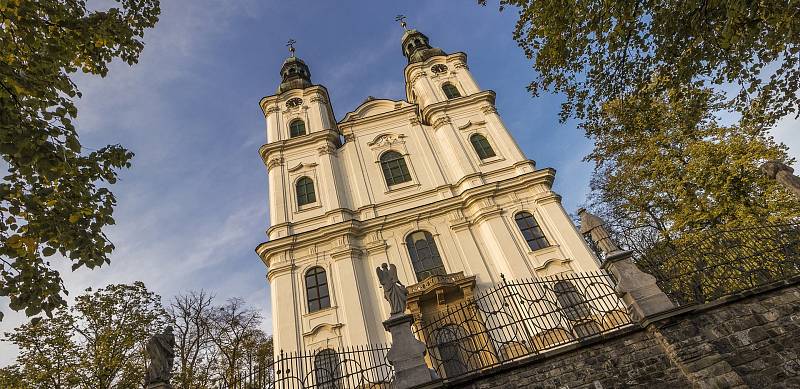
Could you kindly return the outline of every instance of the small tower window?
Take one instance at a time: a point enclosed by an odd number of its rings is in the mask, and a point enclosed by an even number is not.
[[[330,300],[328,287],[325,270],[320,267],[313,267],[306,272],[305,277],[307,300],[309,313],[330,307]]]
[[[449,83],[446,83],[442,85],[442,89],[447,99],[451,99],[456,98],[461,96],[458,90],[453,84]]]
[[[542,230],[533,216],[529,213],[524,211],[515,215],[515,220],[527,243],[532,250],[537,250],[550,246]]]
[[[297,181],[296,186],[297,202],[298,206],[302,206],[308,204],[316,202],[315,191],[313,181],[308,177],[302,177]]]
[[[446,274],[443,263],[432,235],[426,231],[417,231],[408,235],[406,239],[406,243],[416,275],[418,281],[422,281],[434,275],[442,275]]]
[[[387,185],[390,186],[401,183],[411,181],[411,176],[410,174],[404,158],[400,153],[390,150],[381,155],[380,162]]]
[[[297,120],[292,121],[289,126],[290,130],[290,137],[295,137],[305,135],[306,133],[305,125],[303,121],[299,119],[295,119]]]
[[[486,137],[480,134],[473,134],[470,138],[470,142],[481,160],[485,159],[497,156],[488,141]]]

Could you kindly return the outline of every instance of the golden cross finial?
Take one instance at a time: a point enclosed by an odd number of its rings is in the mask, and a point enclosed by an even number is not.
[[[294,45],[297,42],[293,39],[289,39],[286,46],[290,49],[289,50],[291,57],[294,57],[295,50]]]
[[[408,30],[406,21],[405,21],[407,17],[404,15],[400,14],[396,16],[395,20],[400,23],[401,27],[405,30]]]

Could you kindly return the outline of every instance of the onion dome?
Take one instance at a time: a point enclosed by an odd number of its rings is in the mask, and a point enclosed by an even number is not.
[[[310,71],[307,65],[300,59],[294,56],[292,51],[292,55],[284,61],[280,72],[282,81],[278,89],[277,93],[281,93],[293,89],[300,89],[312,86],[310,75]]]
[[[447,54],[440,48],[435,48],[430,46],[428,37],[422,33],[414,29],[409,29],[404,32],[402,39],[402,47],[403,55],[407,57],[409,63],[421,62],[434,56],[445,55]]]

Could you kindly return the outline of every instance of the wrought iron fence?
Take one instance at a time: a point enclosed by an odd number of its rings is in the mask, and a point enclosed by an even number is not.
[[[784,224],[704,232],[687,236],[677,241],[657,243],[635,256],[635,261],[642,270],[655,276],[661,289],[678,305],[704,303],[761,286],[800,275],[800,223]]]
[[[368,389],[390,388],[395,371],[386,358],[389,347],[384,345],[375,346],[359,346],[337,349],[324,349],[314,353],[296,352],[280,352],[274,362],[248,374],[238,374],[230,379],[231,383],[219,383],[216,387],[220,389],[307,389],[311,388],[330,389]]]
[[[274,372],[274,388],[279,389],[312,388],[330,389],[371,388],[389,388],[394,375],[394,370],[386,358],[389,347],[382,345],[375,346],[358,346],[340,349],[325,349],[312,354],[301,353],[280,353],[273,366]]]
[[[416,325],[416,336],[426,344],[431,365],[442,378],[451,378],[461,376],[523,357],[575,343],[605,334],[631,324],[631,320],[624,305],[615,293],[613,279],[606,272],[593,272],[536,279],[505,281],[496,287],[480,293],[473,299],[437,313],[419,318]]]

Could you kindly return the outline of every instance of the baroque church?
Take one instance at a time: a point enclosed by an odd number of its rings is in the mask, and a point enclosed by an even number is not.
[[[406,100],[369,99],[337,121],[325,86],[312,83],[310,68],[292,52],[280,68],[281,82],[276,93],[259,101],[267,126],[267,142],[258,150],[268,171],[270,217],[267,241],[255,249],[268,269],[275,350],[312,352],[346,346],[388,343],[382,323],[390,315],[374,270],[383,263],[396,264],[399,280],[408,286],[408,310],[420,319],[471,298],[477,292],[507,280],[534,278],[598,270],[596,259],[561,205],[561,197],[551,190],[556,175],[552,168],[537,168],[534,161],[525,156],[503,122],[495,106],[495,92],[481,89],[469,70],[466,53],[451,53],[431,46],[427,36],[413,28],[402,35],[401,49],[407,61],[405,72]]]

